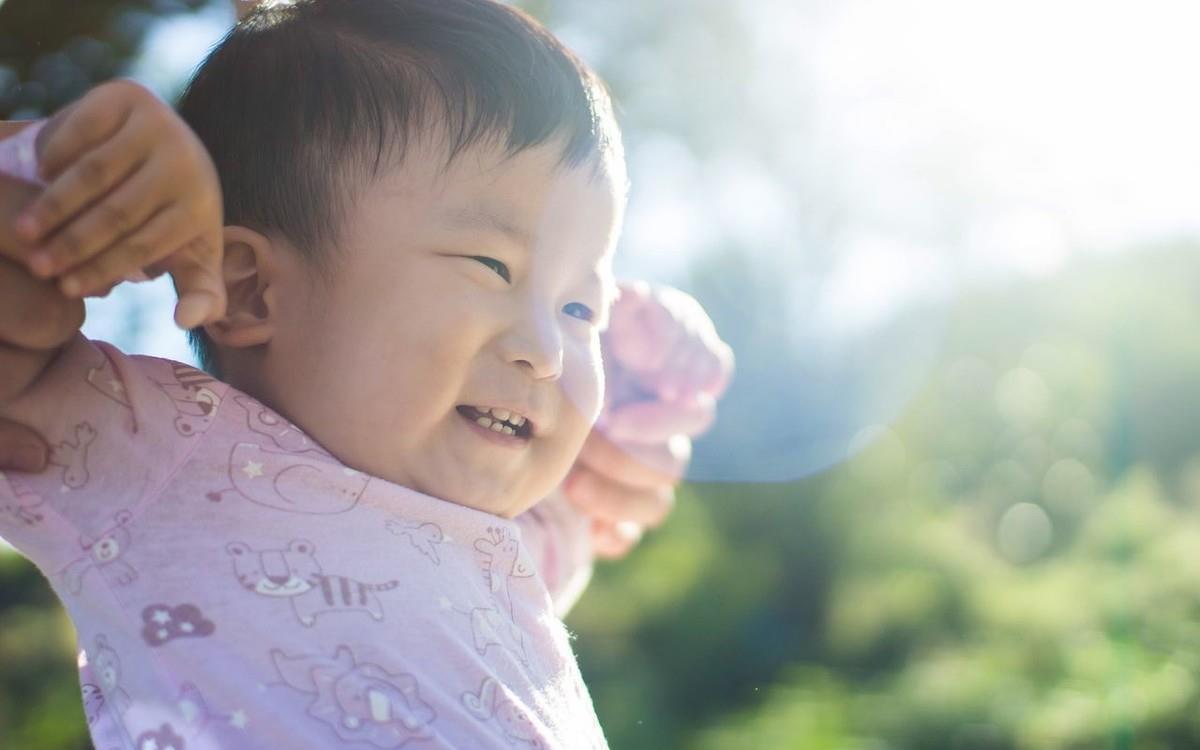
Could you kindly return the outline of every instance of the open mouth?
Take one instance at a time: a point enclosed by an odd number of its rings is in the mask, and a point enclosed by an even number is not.
[[[490,409],[486,412],[469,405],[460,405],[455,408],[461,415],[485,429],[489,429],[496,433],[522,439],[529,439],[532,435],[532,423],[523,417],[500,410]]]

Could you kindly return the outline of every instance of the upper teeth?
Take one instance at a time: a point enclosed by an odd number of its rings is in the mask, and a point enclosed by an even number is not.
[[[501,421],[507,421],[518,428],[525,423],[526,418],[520,415],[516,414],[504,409],[476,406],[474,407],[480,414],[491,414],[494,419]]]

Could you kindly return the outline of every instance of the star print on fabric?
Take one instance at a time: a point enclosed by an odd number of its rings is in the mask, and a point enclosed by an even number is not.
[[[237,709],[230,715],[229,722],[231,726],[240,729],[244,729],[248,723],[248,718],[244,710]]]
[[[263,476],[263,463],[252,461],[247,461],[241,470],[248,478],[254,478]]]
[[[164,625],[170,622],[172,620],[170,613],[162,609],[158,609],[151,615],[151,619],[156,623],[160,625]]]
[[[439,606],[444,610],[451,610],[453,606],[449,598],[443,595],[438,600]]]

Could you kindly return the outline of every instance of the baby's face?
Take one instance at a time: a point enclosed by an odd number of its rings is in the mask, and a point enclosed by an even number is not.
[[[424,493],[506,517],[515,516],[545,496],[565,477],[599,412],[604,385],[598,337],[612,298],[611,256],[621,212],[617,193],[609,179],[593,177],[590,168],[559,168],[556,148],[539,147],[505,159],[489,151],[467,151],[446,168],[440,152],[411,147],[402,165],[367,188],[350,212],[328,279],[293,269],[282,274],[279,323],[267,362],[275,404],[346,464]]]

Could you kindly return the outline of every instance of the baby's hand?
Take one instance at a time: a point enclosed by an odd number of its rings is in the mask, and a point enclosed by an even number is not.
[[[714,419],[716,401],[728,386],[735,366],[732,349],[719,337],[709,316],[695,299],[676,289],[636,282],[622,285],[603,344],[607,383],[605,408],[595,429],[589,436],[564,486],[568,498],[592,520],[593,547],[598,555],[609,559],[623,556],[636,544],[645,528],[661,524],[674,506],[674,489],[691,457],[691,439],[706,431]]]
[[[221,274],[222,199],[215,168],[203,145],[177,114],[147,89],[131,81],[117,80],[99,85],[74,104],[55,115],[37,136],[39,174],[48,184],[41,196],[17,219],[17,233],[35,247],[26,260],[31,271],[42,278],[57,277],[63,294],[72,297],[102,294],[123,279],[140,277],[143,271],[172,273],[179,297],[174,319],[185,329],[217,319],[224,313],[225,297]]]

